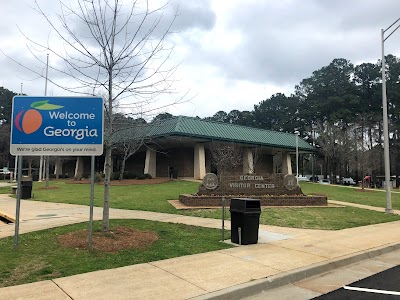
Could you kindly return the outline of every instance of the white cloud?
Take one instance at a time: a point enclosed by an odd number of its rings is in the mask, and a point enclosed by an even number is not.
[[[356,64],[364,62],[377,62],[380,57],[380,29],[385,28],[400,17],[400,2],[396,0],[342,0],[332,1],[310,0],[306,1],[296,0],[264,1],[250,0],[246,1],[232,0],[228,1],[214,0],[201,1],[191,0],[173,0],[170,7],[164,13],[165,20],[169,20],[179,4],[179,15],[174,25],[174,33],[170,39],[177,45],[170,64],[179,63],[180,67],[176,75],[178,79],[175,88],[183,94],[190,89],[190,96],[196,95],[192,102],[168,108],[169,112],[175,114],[210,116],[221,109],[228,112],[234,109],[243,110],[251,110],[253,106],[277,92],[291,93],[295,85],[314,71],[328,64],[335,58],[345,58]],[[32,1],[25,0],[24,4],[17,5],[11,1],[0,1],[0,8],[3,16],[0,20],[0,26],[7,29],[0,32],[0,48],[8,54],[35,68],[36,64],[25,49],[25,41],[17,29],[16,24],[28,35],[46,43],[50,30],[30,7]],[[44,79],[30,81],[37,76],[28,73],[8,60],[0,54],[0,85],[15,91],[19,91],[20,83],[24,82],[24,93],[38,96],[44,89]],[[386,52],[400,56],[400,29],[385,44]],[[39,4],[45,9],[50,11],[49,17],[54,18],[59,5],[57,0],[40,0]],[[63,92],[50,85],[49,89],[55,95]],[[159,104],[167,102],[171,99],[165,98]],[[55,62],[55,57],[50,57],[51,62]],[[161,2],[156,0],[157,5]]]

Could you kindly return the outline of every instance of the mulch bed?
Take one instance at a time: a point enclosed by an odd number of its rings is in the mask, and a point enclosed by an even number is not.
[[[156,178],[152,179],[144,179],[140,180],[136,179],[125,179],[121,181],[117,180],[114,180],[110,181],[110,185],[113,186],[123,186],[134,185],[155,184],[159,184],[167,182],[172,180],[169,178]],[[90,180],[88,179],[85,179],[81,180],[70,180],[66,181],[66,183],[71,184],[90,184]],[[105,183],[103,181],[96,183],[102,185]]]
[[[158,239],[158,234],[155,232],[147,231],[143,231],[129,227],[119,226],[107,232],[103,232],[97,231],[93,232],[92,243],[93,250],[112,253],[127,249],[145,249]],[[88,230],[82,230],[65,234],[58,237],[59,243],[65,247],[84,250],[88,250]]]

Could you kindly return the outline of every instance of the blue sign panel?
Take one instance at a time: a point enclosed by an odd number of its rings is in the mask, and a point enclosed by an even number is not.
[[[10,153],[15,155],[101,155],[103,151],[103,99],[99,97],[42,97],[14,96],[13,101],[12,124],[11,134]]]

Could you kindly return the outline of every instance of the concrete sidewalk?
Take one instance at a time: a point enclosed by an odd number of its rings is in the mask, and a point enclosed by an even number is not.
[[[162,299],[205,299],[209,298],[220,299],[238,299],[260,289],[285,284],[298,280],[376,255],[399,248],[400,242],[400,221],[390,223],[373,225],[336,231],[308,230],[260,225],[260,232],[270,236],[285,237],[272,239],[268,242],[199,254],[113,269],[93,272],[47,281],[11,287],[0,288],[0,299]],[[21,207],[21,233],[52,227],[87,221],[90,209],[85,206],[29,201],[23,200]],[[158,213],[112,209],[110,212],[111,218],[133,218],[187,224],[220,229],[220,220],[200,218]],[[0,211],[14,215],[15,199],[0,194]],[[0,237],[13,235],[14,226],[6,225],[0,227]],[[95,219],[101,219],[101,208],[95,208]]]
[[[385,208],[379,207],[374,207],[372,206],[355,203],[346,202],[334,200],[328,200],[328,203],[331,204],[347,206],[350,206],[365,209],[381,212],[385,212]],[[399,215],[400,215],[400,210],[397,210],[393,209],[393,213]]]

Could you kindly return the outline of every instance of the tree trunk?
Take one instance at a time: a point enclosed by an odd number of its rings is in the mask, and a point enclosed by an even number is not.
[[[358,148],[357,137],[357,133],[356,129],[354,129],[354,133],[355,149],[354,153],[355,155],[355,178],[358,184],[359,178],[359,169],[358,167],[359,157],[358,153],[359,153],[357,146]]]
[[[396,178],[396,188],[399,188],[400,180],[399,176],[400,174],[400,163],[399,165],[400,159],[400,142],[398,132],[396,129],[396,133],[393,137],[394,140],[396,145],[396,152],[397,152],[395,164],[396,174],[395,172]]]
[[[364,141],[364,118],[362,119],[361,136],[361,142],[362,156],[361,160],[362,162],[361,166],[362,180],[362,190],[364,190],[365,184],[365,172],[364,168],[365,162],[365,158]]]
[[[102,230],[106,232],[109,231],[109,200],[110,188],[111,166],[111,156],[112,152],[111,145],[108,144],[110,143],[106,143],[105,165],[105,169],[104,188],[104,196],[103,211]]]
[[[119,179],[120,181],[123,180],[123,175],[125,170],[125,166],[127,158],[128,157],[124,156],[121,167]]]

